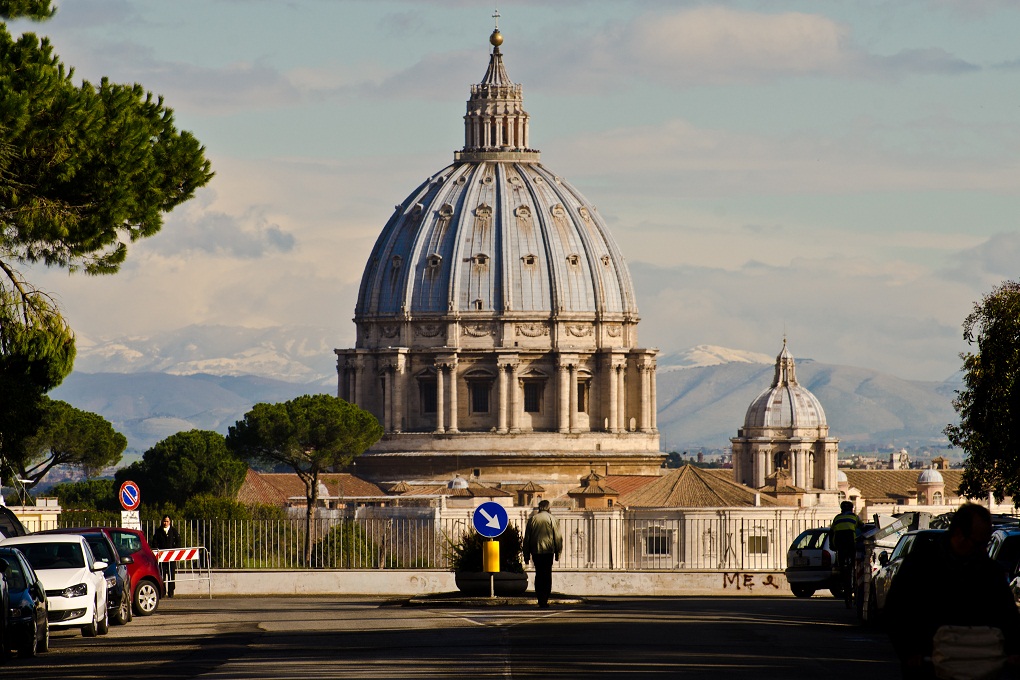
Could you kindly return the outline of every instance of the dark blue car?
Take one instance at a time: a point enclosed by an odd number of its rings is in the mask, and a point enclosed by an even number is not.
[[[4,646],[8,649],[15,649],[21,657],[31,657],[49,650],[48,606],[44,587],[37,577],[33,569],[18,548],[0,546],[0,565],[8,588],[7,625]]]

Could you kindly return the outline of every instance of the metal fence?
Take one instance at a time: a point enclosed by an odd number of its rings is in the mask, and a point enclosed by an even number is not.
[[[326,569],[450,569],[450,546],[471,530],[470,512],[463,512],[456,516],[336,516],[314,520],[311,526],[311,563],[305,560],[305,519],[263,520],[181,520],[177,524],[184,546],[205,548],[212,569],[296,569],[308,567]],[[556,567],[566,569],[624,570],[784,570],[788,548],[800,531],[822,524],[817,518],[749,517],[725,511],[690,514],[683,512],[621,512],[605,513],[576,511],[557,515],[564,540],[564,551]],[[526,514],[510,518],[523,535]],[[157,525],[145,523],[142,528],[149,536]]]

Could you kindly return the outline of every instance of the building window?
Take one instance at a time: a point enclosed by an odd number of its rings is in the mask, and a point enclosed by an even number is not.
[[[650,528],[645,537],[645,554],[649,556],[667,556],[672,554],[672,531],[659,528]]]
[[[586,380],[577,382],[577,412],[582,413],[587,413],[589,409],[589,405],[590,383]]]
[[[749,554],[768,554],[769,540],[768,535],[750,535],[748,538],[748,550]]]
[[[435,378],[421,378],[419,381],[419,395],[422,414],[435,414],[437,411],[437,384]]]
[[[470,395],[470,400],[471,414],[490,413],[490,404],[491,382],[474,380],[468,383]]]
[[[932,505],[939,505],[943,504],[943,495],[941,491],[936,491],[932,496]]]
[[[528,381],[523,383],[524,401],[524,411],[531,413],[541,413],[542,409],[542,402],[544,383],[536,381]]]

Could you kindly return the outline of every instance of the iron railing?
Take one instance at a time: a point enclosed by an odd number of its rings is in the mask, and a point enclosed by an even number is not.
[[[176,523],[184,547],[205,547],[213,569],[424,569],[449,570],[451,545],[472,529],[469,511],[446,517],[437,512],[423,516],[386,516],[383,512],[368,516],[347,516],[333,512],[330,517],[315,519],[311,525],[311,562],[305,559],[305,518],[274,520],[181,520]],[[575,511],[557,514],[565,546],[557,568],[607,570],[784,570],[788,548],[800,531],[828,523],[815,516],[795,518],[772,516],[750,517],[738,512],[720,511],[700,513],[640,511],[593,512]],[[527,515],[510,516],[523,535]],[[143,522],[142,528],[150,537],[157,524]]]

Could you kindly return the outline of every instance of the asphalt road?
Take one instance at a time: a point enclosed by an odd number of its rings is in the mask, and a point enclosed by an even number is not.
[[[110,630],[107,636],[87,640],[71,630],[54,633],[50,652],[33,659],[9,658],[0,671],[0,677],[55,680],[134,678],[158,679],[199,678],[219,679],[406,678],[612,678],[769,679],[882,680],[900,676],[890,646],[882,634],[861,626],[841,601],[829,598],[599,598],[542,610],[530,606],[406,606],[380,599],[352,597],[166,599],[156,614]]]

